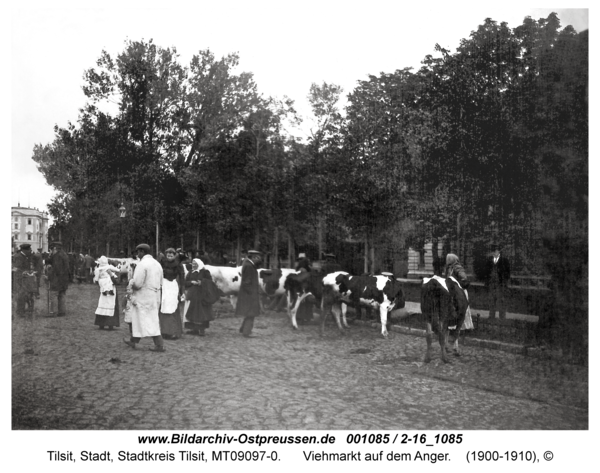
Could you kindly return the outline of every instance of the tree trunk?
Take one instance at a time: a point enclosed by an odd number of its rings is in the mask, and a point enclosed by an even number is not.
[[[324,220],[322,216],[319,217],[317,232],[318,232],[318,250],[319,252],[318,259],[322,259],[322,256],[324,252],[323,243],[323,234]]]
[[[159,223],[157,219],[156,224],[156,257],[158,257],[159,249]]]
[[[278,257],[278,243],[279,233],[278,228],[279,227],[275,226],[273,239],[274,241],[272,253],[272,257],[273,261],[272,261],[270,266],[271,268],[275,268],[277,267]]]
[[[364,249],[364,271],[363,271],[365,274],[368,273],[368,258],[369,250],[368,241],[368,237],[367,232],[365,232]]]
[[[370,252],[371,256],[370,260],[371,262],[370,271],[368,271],[372,274],[375,274],[375,250],[374,245],[371,245]]]
[[[288,233],[288,252],[289,268],[293,268],[295,251],[294,246],[293,237],[289,231]]]
[[[255,228],[254,243],[254,248],[255,250],[259,250],[260,242],[260,231],[258,227]]]
[[[238,234],[237,241],[237,247],[236,264],[238,267],[241,263],[241,257],[240,259],[241,251],[241,239],[239,235]]]

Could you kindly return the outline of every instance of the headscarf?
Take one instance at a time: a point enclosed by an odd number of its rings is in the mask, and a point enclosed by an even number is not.
[[[108,265],[108,260],[106,256],[101,256],[98,260],[97,262],[99,267],[103,267]]]
[[[202,269],[203,269],[205,265],[204,264],[199,258],[196,258],[192,260],[198,265],[198,269],[197,270],[193,270],[194,273],[194,271],[198,272]]]
[[[459,262],[459,259],[457,255],[450,253],[446,255],[446,266],[449,266],[455,264]]]

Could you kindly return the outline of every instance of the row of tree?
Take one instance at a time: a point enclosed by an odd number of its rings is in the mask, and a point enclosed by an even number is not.
[[[401,69],[359,81],[344,108],[339,105],[342,89],[334,84],[313,84],[307,96],[316,122],[308,141],[295,138],[292,127],[300,122],[291,100],[260,96],[251,73],[237,73],[238,57],[235,53],[219,59],[208,50],[197,53],[186,68],[181,65],[175,48],[162,48],[150,42],[128,41],[117,58],[103,51],[94,68],[85,72],[87,102],[76,124],[57,128],[54,142],[34,147],[33,157],[47,181],[60,192],[49,206],[56,231],[76,248],[98,248],[110,241],[111,249],[143,241],[165,246],[204,246],[225,250],[259,247],[277,257],[286,250],[291,261],[298,250],[310,249],[314,256],[349,241],[359,241],[365,270],[386,269],[410,246],[420,248],[426,239],[440,238],[470,266],[477,268],[477,259],[494,241],[510,247],[516,268],[536,275],[551,270],[580,303],[588,297],[574,281],[587,279],[588,183],[588,33],[561,26],[556,14],[542,20],[527,18],[516,29],[487,18],[453,53],[438,46],[422,62],[421,70]],[[128,216],[121,220],[117,210],[123,202]]]

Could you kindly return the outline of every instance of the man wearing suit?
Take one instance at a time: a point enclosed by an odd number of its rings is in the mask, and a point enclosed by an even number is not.
[[[261,253],[251,249],[242,263],[241,276],[241,281],[236,308],[235,315],[244,317],[243,322],[239,330],[245,338],[253,338],[251,334],[254,323],[254,318],[259,315],[260,311],[259,290],[259,285],[257,267],[261,261]]]
[[[486,275],[486,283],[489,293],[489,318],[495,318],[496,309],[498,310],[500,319],[506,319],[506,308],[504,298],[507,287],[510,280],[510,264],[508,259],[502,255],[500,246],[493,246],[493,255],[487,260]]]

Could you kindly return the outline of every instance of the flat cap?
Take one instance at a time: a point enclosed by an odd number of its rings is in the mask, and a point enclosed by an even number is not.
[[[22,251],[23,250],[31,249],[31,245],[27,243],[24,243],[19,246],[19,247]]]
[[[136,251],[137,250],[141,249],[147,252],[150,252],[150,246],[147,244],[140,244],[136,247]]]

